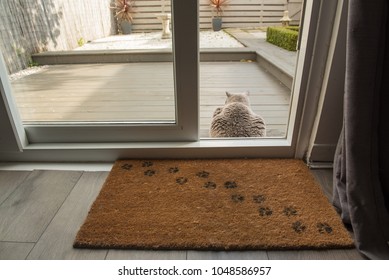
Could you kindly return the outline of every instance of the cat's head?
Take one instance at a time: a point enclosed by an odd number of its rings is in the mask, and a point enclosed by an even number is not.
[[[247,91],[243,92],[237,93],[226,92],[227,98],[225,104],[236,102],[242,103],[248,106],[250,105],[249,98],[249,92]]]

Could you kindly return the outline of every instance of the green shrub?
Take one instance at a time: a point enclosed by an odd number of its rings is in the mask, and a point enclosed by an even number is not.
[[[299,32],[300,27],[298,26],[288,26],[284,28],[294,31]]]
[[[267,42],[271,43],[287,50],[292,51],[296,51],[297,46],[298,34],[298,26],[297,29],[293,26],[289,27],[268,27],[267,30]]]

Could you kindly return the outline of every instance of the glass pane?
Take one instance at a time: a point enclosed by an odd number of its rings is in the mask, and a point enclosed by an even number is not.
[[[34,26],[23,26],[27,32],[20,33],[18,29],[10,23],[8,29],[12,34],[12,43],[22,50],[31,50],[31,53],[13,58],[20,64],[28,64],[32,67],[19,71],[23,66],[10,68],[14,96],[24,123],[49,123],[53,122],[68,123],[124,122],[129,123],[176,123],[176,117],[171,28],[171,1],[143,1],[117,0],[115,1],[91,1],[85,6],[82,1],[74,1],[62,5],[55,1],[51,4],[44,2],[28,3],[31,12],[24,16],[34,15],[34,19],[30,19]],[[10,11],[16,11],[17,5],[8,1],[6,5]],[[35,22],[48,22],[48,25],[39,25]],[[38,34],[48,34],[43,40]],[[35,55],[33,50],[40,50],[40,55]],[[9,58],[9,66],[14,62]],[[26,40],[25,36],[33,36]]]
[[[242,1],[214,1],[221,6],[209,5],[208,1],[200,1],[200,43],[202,56],[200,70],[200,137],[204,138],[227,137],[264,137],[281,138],[286,137],[287,127],[289,119],[290,101],[292,97],[291,91],[297,58],[296,44],[297,44],[299,18],[301,9],[301,1],[280,4],[279,1],[251,1],[242,6]],[[269,42],[269,30],[292,33],[292,37],[296,40],[287,51],[288,46],[278,46]],[[288,9],[293,17],[285,22],[281,21]],[[228,99],[226,92],[230,93]],[[233,97],[237,93],[239,97]]]

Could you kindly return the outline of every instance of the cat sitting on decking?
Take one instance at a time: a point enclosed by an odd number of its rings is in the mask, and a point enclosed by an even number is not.
[[[251,110],[249,100],[249,92],[235,93],[226,92],[227,98],[224,107],[219,107],[215,110],[211,124],[210,131],[210,137],[262,137],[266,136],[266,126],[263,118]]]

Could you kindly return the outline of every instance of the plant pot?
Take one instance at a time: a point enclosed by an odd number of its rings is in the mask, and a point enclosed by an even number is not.
[[[120,26],[122,34],[131,34],[132,32],[132,23],[128,21],[121,21],[120,24]]]
[[[213,31],[220,31],[222,27],[222,18],[220,17],[216,17],[212,18],[212,25]]]

